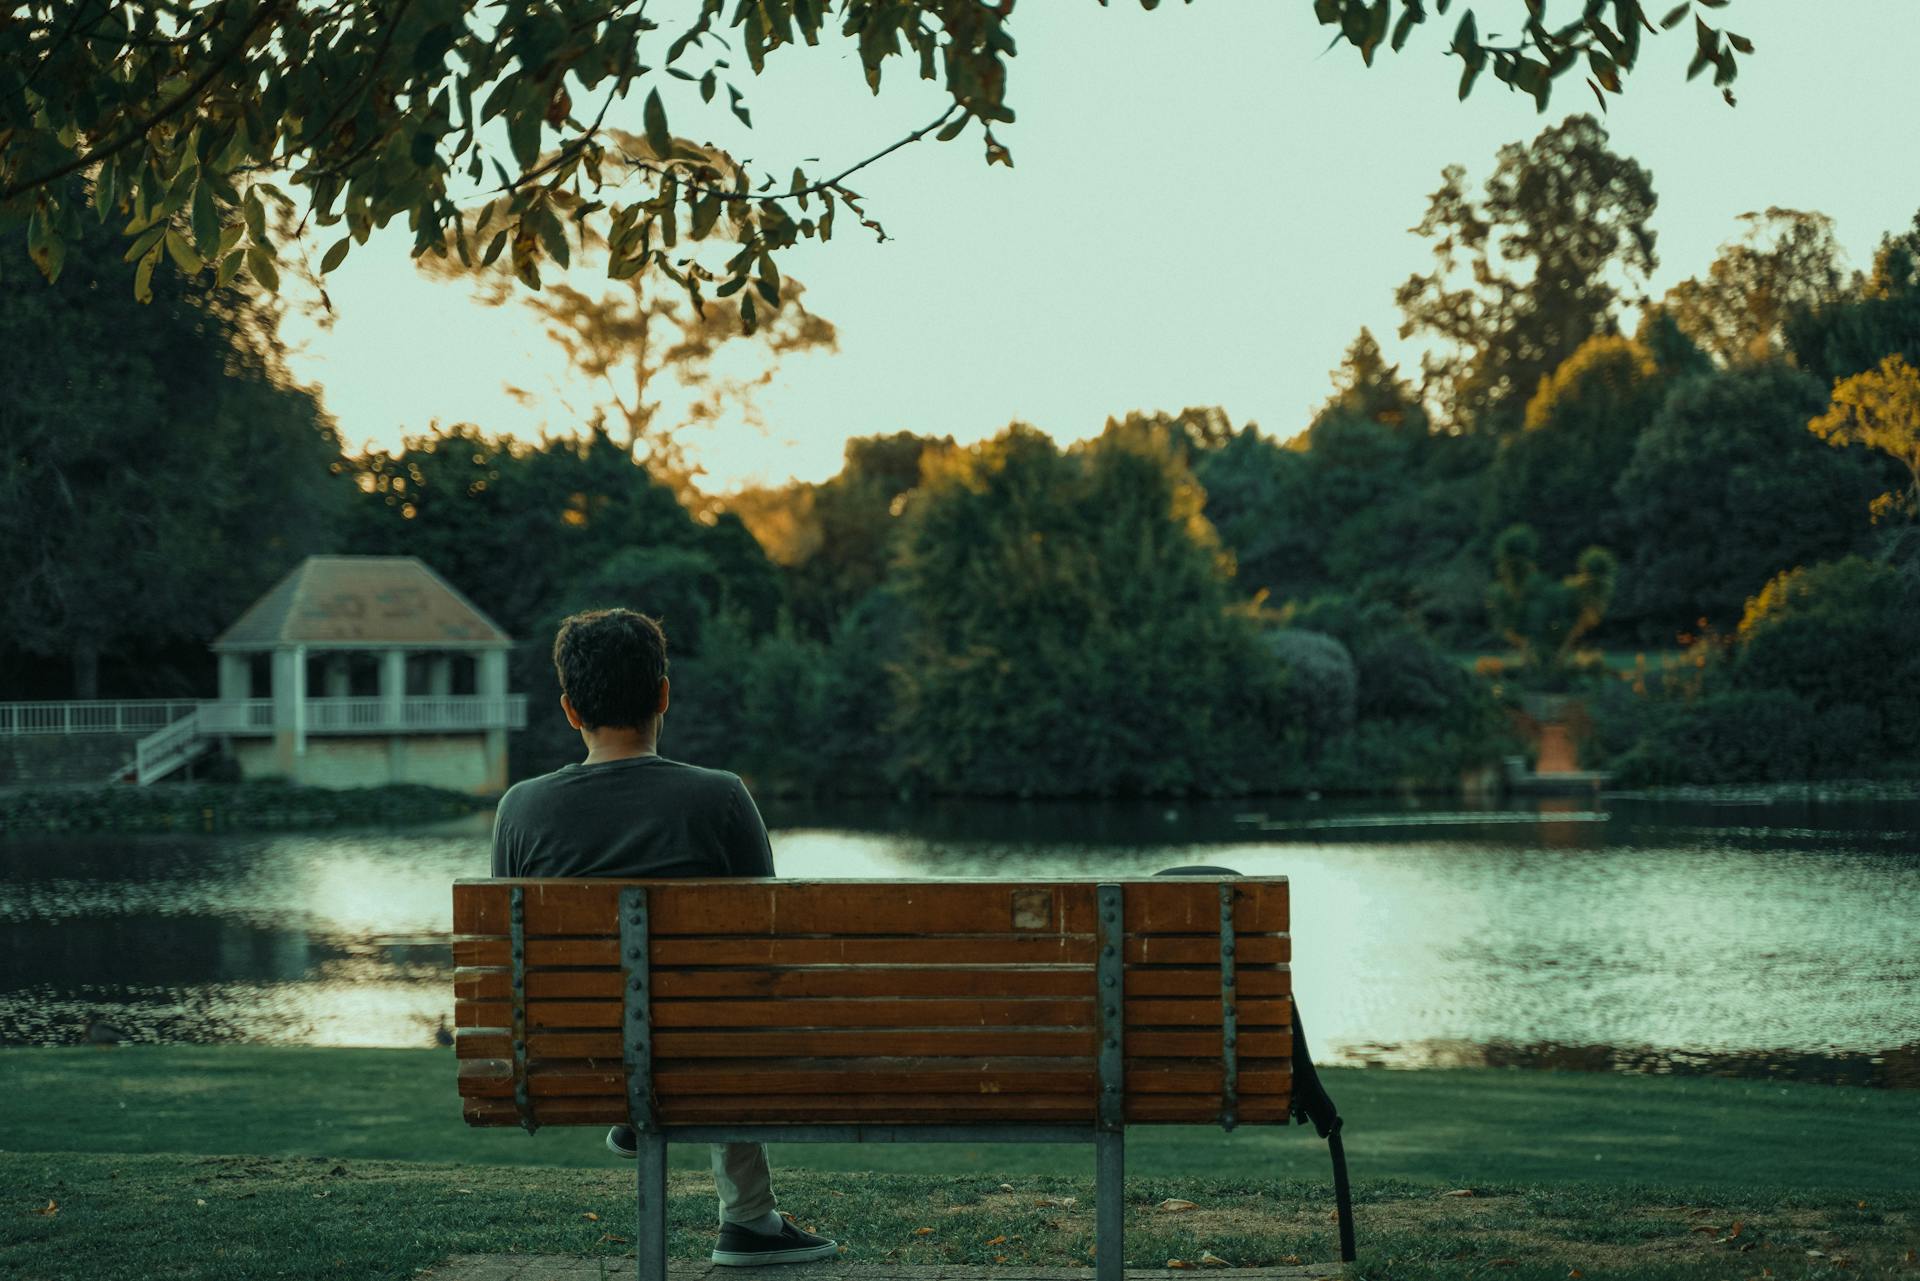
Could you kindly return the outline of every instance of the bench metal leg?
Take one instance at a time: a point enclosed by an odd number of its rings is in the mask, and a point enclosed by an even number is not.
[[[639,1131],[637,1135],[636,1184],[637,1188],[636,1281],[667,1281],[667,1138],[659,1132]]]
[[[1125,1262],[1124,1227],[1124,1136],[1122,1131],[1096,1133],[1096,1256],[1095,1265],[1096,1281],[1122,1281]]]

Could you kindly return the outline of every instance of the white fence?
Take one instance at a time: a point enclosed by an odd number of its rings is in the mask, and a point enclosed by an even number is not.
[[[0,736],[51,734],[108,733],[148,733],[168,725],[193,712],[200,705],[199,700],[134,700],[112,701],[92,700],[85,701],[0,703]]]
[[[275,730],[273,699],[239,700],[157,700],[0,703],[0,736],[39,734],[120,733],[150,734],[193,716],[200,734],[269,734]],[[380,697],[308,699],[305,706],[305,729],[308,734],[370,734],[451,732],[525,728],[526,704],[525,695],[441,695],[388,700]]]

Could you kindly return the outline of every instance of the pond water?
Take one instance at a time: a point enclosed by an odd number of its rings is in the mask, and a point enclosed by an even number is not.
[[[1707,1072],[1920,1088],[1920,802],[1687,803],[1624,799],[1490,810],[1299,802],[1159,805],[980,804],[765,808],[781,875],[886,877],[1143,875],[1168,866],[1203,862],[1292,879],[1295,988],[1318,1061],[1405,1067],[1493,1064],[1661,1072]],[[374,1046],[428,1046],[451,1013],[450,880],[487,874],[490,814],[426,828],[253,834],[39,837],[0,839],[0,1044],[73,1044],[98,1019],[143,1042],[253,1042]]]

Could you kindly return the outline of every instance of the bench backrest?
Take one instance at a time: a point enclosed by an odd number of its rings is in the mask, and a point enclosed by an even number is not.
[[[468,1122],[477,1125],[616,1124],[647,1112],[658,1125],[787,1124],[1286,1123],[1290,1104],[1291,1009],[1286,878],[1100,880],[1096,881],[475,880],[454,885],[458,1081]],[[1122,1084],[1101,1110],[1101,1081]]]

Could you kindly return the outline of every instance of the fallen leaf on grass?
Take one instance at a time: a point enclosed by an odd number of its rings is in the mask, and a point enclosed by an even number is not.
[[[1009,1239],[1004,1235],[999,1235],[984,1242],[985,1245],[992,1246],[1003,1244]]]
[[[1579,1268],[1570,1268],[1568,1274],[1570,1280],[1584,1277],[1584,1273]]]
[[[1280,1262],[1287,1265],[1301,1265],[1302,1259],[1297,1255],[1289,1255],[1281,1257]]]
[[[205,1199],[201,1198],[196,1198],[195,1201],[196,1206],[204,1207],[207,1203]]]
[[[1903,1261],[1909,1263],[1913,1263],[1920,1260],[1920,1254],[1917,1254],[1915,1250],[1910,1249],[1905,1252],[1903,1257]]]
[[[1169,1198],[1158,1204],[1155,1208],[1160,1211],[1167,1213],[1182,1213],[1199,1208],[1197,1204],[1188,1200],[1173,1198]]]
[[[915,1229],[911,1235],[920,1236],[931,1235],[934,1230],[929,1226],[924,1226]]]
[[[1441,1195],[1447,1197],[1472,1197],[1476,1195],[1472,1189],[1457,1189],[1442,1193]]]
[[[473,1195],[473,1189],[469,1188],[456,1188],[452,1190],[457,1194],[468,1195]]]
[[[1009,1183],[1003,1183],[999,1186],[999,1190],[1007,1192],[1014,1191],[1014,1187]]]
[[[1692,1233],[1698,1233],[1712,1235],[1719,1231],[1716,1227],[1709,1225],[1696,1225],[1688,1230]]]
[[[57,1201],[50,1199],[44,1207],[35,1210],[30,1213],[44,1217],[50,1217],[56,1215],[59,1211],[59,1206]]]
[[[1038,1207],[1055,1207],[1070,1208],[1077,1204],[1077,1197],[1069,1196],[1058,1198],[1041,1198],[1034,1203]]]
[[[1826,1257],[1825,1252],[1814,1249],[1809,1249],[1805,1251],[1806,1257],[1813,1258],[1822,1258]]]
[[[1740,1236],[1744,1228],[1744,1221],[1740,1220],[1736,1220],[1732,1225],[1727,1234],[1729,1240]]]
[[[1231,1267],[1232,1264],[1208,1251],[1203,1251],[1199,1261],[1202,1266],[1213,1267]]]
[[[1195,1265],[1184,1260],[1173,1258],[1169,1258],[1166,1264],[1167,1268],[1177,1270],[1184,1270],[1193,1269]]]
[[[609,1233],[604,1233],[597,1243],[626,1244],[630,1243],[630,1239]]]
[[[994,1255],[994,1263],[1004,1263],[1008,1261],[1008,1256],[1003,1254]]]
[[[597,1222],[600,1216],[596,1213],[592,1212],[583,1212],[581,1216],[584,1220]]]

